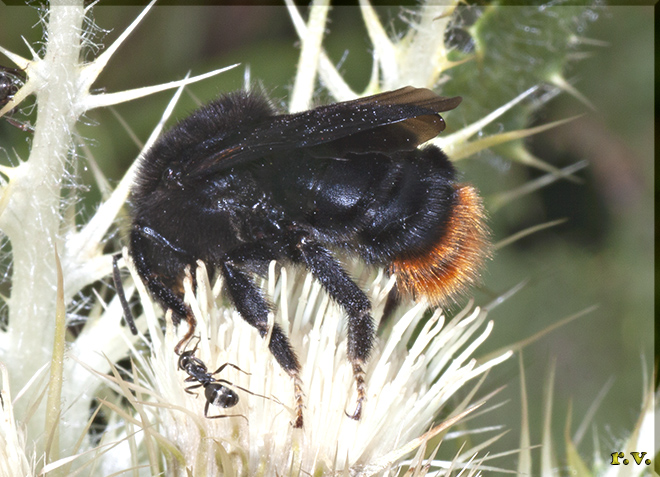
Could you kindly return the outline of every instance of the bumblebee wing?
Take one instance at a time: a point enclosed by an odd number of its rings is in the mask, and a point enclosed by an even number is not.
[[[299,148],[307,148],[311,155],[317,157],[341,157],[348,153],[389,152],[412,149],[438,135],[445,127],[445,123],[438,113],[455,108],[462,101],[461,97],[441,97],[429,89],[409,87],[354,100],[331,104],[300,113],[271,117],[250,131],[243,131],[233,145],[206,157],[203,163],[198,163],[195,168],[195,175],[212,174],[271,154]]]
[[[329,115],[333,114],[333,107],[340,107],[340,113],[336,117],[334,139],[310,145],[310,153],[315,156],[328,157],[340,157],[348,153],[358,154],[376,152],[385,153],[404,150],[412,150],[421,144],[435,137],[445,129],[445,122],[438,113],[453,109],[460,104],[462,97],[442,97],[425,88],[404,87],[398,90],[335,105],[330,105],[310,112],[329,109]],[[342,115],[351,116],[351,124],[342,123]]]

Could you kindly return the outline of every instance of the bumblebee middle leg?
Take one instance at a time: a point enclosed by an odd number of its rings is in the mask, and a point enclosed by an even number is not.
[[[245,272],[241,268],[231,257],[221,265],[221,271],[225,280],[225,285],[229,295],[241,317],[251,325],[256,328],[262,337],[266,337],[268,333],[268,317],[269,307],[261,289],[255,284],[253,279]],[[288,338],[278,323],[274,323],[268,347],[280,365],[294,380],[294,390],[296,405],[296,416],[293,427],[300,428],[303,424],[302,409],[304,405],[302,390],[300,384],[300,365]]]

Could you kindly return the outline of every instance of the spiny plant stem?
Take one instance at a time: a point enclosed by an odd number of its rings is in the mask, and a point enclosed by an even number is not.
[[[24,356],[25,359],[13,359],[12,388],[19,390],[51,356],[55,323],[56,292],[55,241],[60,242],[59,252],[63,253],[64,245],[58,238],[61,228],[60,202],[62,183],[68,156],[72,150],[72,131],[80,113],[76,108],[77,84],[84,13],[83,1],[56,0],[51,3],[47,20],[46,52],[44,58],[35,63],[30,75],[38,75],[40,84],[36,92],[38,113],[30,155],[27,161],[18,166],[6,192],[9,202],[0,219],[0,226],[12,243],[13,265],[12,288],[9,304],[9,330],[7,356]],[[43,405],[28,423],[32,430],[28,435],[39,435],[38,429],[43,429]],[[24,407],[31,404],[26,398],[17,403]]]

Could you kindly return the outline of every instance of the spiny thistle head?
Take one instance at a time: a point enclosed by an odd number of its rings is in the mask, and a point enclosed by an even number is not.
[[[474,353],[492,329],[492,322],[486,323],[486,312],[469,307],[450,320],[439,309],[429,317],[423,304],[412,307],[392,323],[385,324],[367,369],[367,407],[360,421],[351,420],[347,414],[355,403],[352,368],[346,357],[346,333],[340,308],[331,301],[311,275],[292,274],[272,262],[264,288],[273,292],[275,313],[272,318],[289,330],[303,366],[301,378],[305,399],[305,426],[301,429],[293,429],[292,380],[277,363],[262,338],[230,308],[220,305],[221,279],[211,286],[202,261],[196,275],[197,295],[193,294],[191,276],[186,280],[187,298],[197,318],[198,337],[192,340],[196,356],[212,371],[227,363],[240,365],[240,370],[228,365],[215,378],[238,394],[239,403],[226,409],[209,404],[207,416],[224,416],[216,418],[204,417],[207,400],[201,387],[185,390],[197,381],[183,382],[188,375],[177,367],[177,359],[170,351],[187,330],[175,330],[170,321],[163,334],[153,312],[147,313],[151,352],[149,357],[140,358],[140,368],[147,370],[143,387],[153,389],[152,395],[133,402],[140,414],[157,414],[163,439],[181,452],[180,458],[171,460],[172,469],[194,468],[194,472],[279,475],[298,469],[313,475],[330,475],[344,471],[366,475],[398,468],[403,457],[446,429],[469,410],[474,410],[469,399],[448,407],[458,390],[496,364],[510,356],[508,352],[477,366]],[[381,273],[369,279],[369,294],[374,304],[374,316],[381,316],[387,295],[394,282]],[[466,450],[457,463],[471,456]]]

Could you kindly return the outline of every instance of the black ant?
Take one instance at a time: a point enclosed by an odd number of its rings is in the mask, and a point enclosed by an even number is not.
[[[182,352],[178,361],[178,368],[184,371],[189,375],[184,382],[195,382],[199,383],[184,388],[188,394],[197,394],[191,391],[191,390],[203,387],[206,399],[206,403],[204,409],[204,417],[211,419],[231,417],[235,415],[224,415],[211,416],[207,413],[211,404],[223,408],[229,408],[235,406],[239,401],[239,396],[228,386],[232,386],[250,394],[268,399],[267,397],[252,392],[223,379],[217,379],[213,376],[221,373],[228,365],[248,375],[251,374],[244,371],[237,366],[231,363],[224,363],[215,371],[209,374],[206,364],[200,359],[194,355],[197,349],[199,343],[199,339],[192,350]]]

